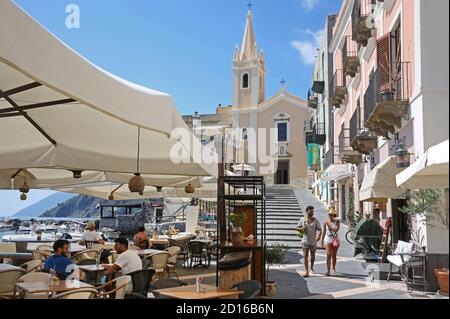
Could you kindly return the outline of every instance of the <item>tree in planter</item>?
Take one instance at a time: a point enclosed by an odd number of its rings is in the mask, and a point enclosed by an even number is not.
[[[230,222],[233,226],[233,231],[236,232],[242,232],[242,228],[247,222],[248,217],[247,214],[243,213],[238,214],[234,213],[231,213],[229,217],[230,221]]]
[[[449,229],[449,225],[448,204],[443,205],[442,199],[447,198],[448,200],[449,190],[447,189],[443,190],[426,189],[422,190],[406,191],[407,206],[400,208],[401,212],[410,215],[418,220],[422,220],[424,222],[431,222],[437,225],[441,225]],[[416,231],[412,231],[411,233],[413,240],[423,246],[424,236],[418,228]]]
[[[266,280],[269,281],[269,274],[270,268],[274,265],[278,264],[282,264],[285,262],[285,258],[287,251],[287,247],[279,244],[272,244],[274,245],[267,246],[265,251],[266,267]]]

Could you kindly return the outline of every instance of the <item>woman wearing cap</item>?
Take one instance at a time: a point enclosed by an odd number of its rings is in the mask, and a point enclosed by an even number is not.
[[[333,205],[329,209],[329,218],[325,224],[322,234],[322,246],[324,246],[326,250],[327,256],[327,271],[326,275],[329,276],[331,275],[331,266],[333,266],[333,274],[336,273],[337,253],[339,249],[340,243],[338,234],[340,228],[340,224],[337,219],[336,221],[337,213]]]

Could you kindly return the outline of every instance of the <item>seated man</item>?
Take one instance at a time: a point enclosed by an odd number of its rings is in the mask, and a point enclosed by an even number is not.
[[[140,227],[137,234],[134,237],[133,241],[135,246],[140,248],[141,249],[146,249],[150,248],[150,244],[147,237],[145,227]]]
[[[69,242],[66,240],[57,240],[53,245],[54,254],[45,261],[44,266],[44,270],[48,271],[55,270],[57,275],[59,279],[64,280],[72,273],[74,269],[73,262],[67,256],[69,252]]]
[[[104,268],[107,270],[106,275],[107,280],[111,280],[112,275],[120,271],[121,275],[126,275],[135,271],[142,270],[142,261],[138,254],[134,251],[128,249],[128,239],[120,237],[115,240],[115,250],[118,255],[116,262],[112,265],[104,265]],[[129,285],[126,289],[127,293],[132,293],[132,283],[130,287]]]
[[[100,233],[96,231],[96,228],[95,223],[91,222],[89,224],[88,222],[87,230],[83,233],[82,238],[80,242],[80,245],[86,246],[88,248],[93,245],[96,244],[100,244],[104,246],[105,242]]]

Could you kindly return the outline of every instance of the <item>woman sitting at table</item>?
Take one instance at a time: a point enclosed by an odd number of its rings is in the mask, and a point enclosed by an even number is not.
[[[133,239],[133,242],[135,246],[141,249],[148,249],[150,248],[150,244],[149,239],[146,233],[145,227],[140,227],[138,231],[138,233],[136,233]]]

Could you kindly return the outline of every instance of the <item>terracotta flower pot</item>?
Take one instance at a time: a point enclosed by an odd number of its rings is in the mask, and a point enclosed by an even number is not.
[[[440,293],[442,293],[448,295],[449,291],[449,274],[448,270],[444,269],[435,269],[434,271],[437,278],[440,289]]]
[[[266,296],[269,297],[273,297],[277,292],[277,283],[275,282],[271,282],[267,281],[265,287],[266,285]]]

